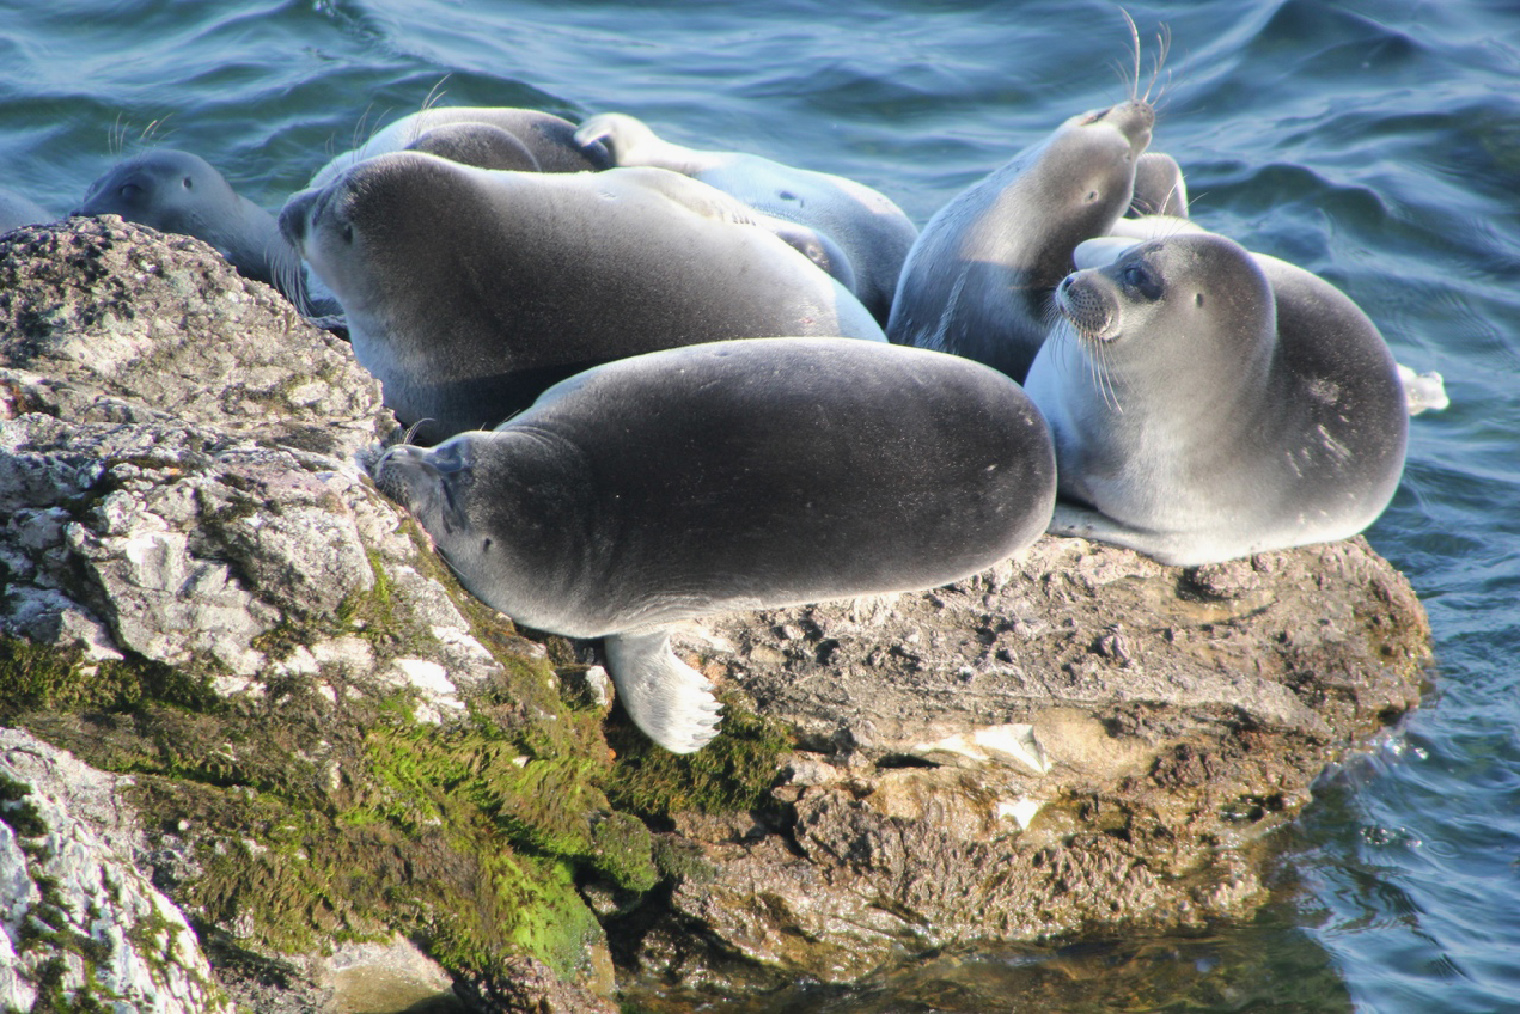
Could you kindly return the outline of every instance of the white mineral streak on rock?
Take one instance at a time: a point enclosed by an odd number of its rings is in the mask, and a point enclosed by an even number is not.
[[[1028,797],[1020,797],[1014,800],[999,800],[996,809],[998,817],[1012,819],[1018,826],[1020,830],[1026,830],[1045,803],[1041,801]]]
[[[948,753],[961,756],[978,763],[1005,764],[1011,761],[1022,765],[1038,774],[1048,773],[1051,766],[1045,750],[1037,737],[1033,726],[1025,724],[1008,724],[976,728],[968,733],[958,733],[934,742],[918,744],[913,750],[920,754]]]

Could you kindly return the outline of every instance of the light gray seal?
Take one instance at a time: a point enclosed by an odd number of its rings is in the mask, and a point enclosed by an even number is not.
[[[382,383],[387,403],[429,443],[460,431],[493,426],[529,405],[549,385],[593,365],[639,353],[721,339],[798,335],[838,335],[884,341],[880,328],[852,295],[760,223],[752,210],[701,182],[655,168],[617,168],[600,173],[554,174],[483,170],[416,152],[399,152],[366,160],[341,173],[326,187],[293,195],[280,216],[285,233],[339,299],[347,317],[355,355]]]
[[[603,113],[584,121],[574,135],[582,145],[605,144],[618,166],[653,166],[681,173],[720,189],[763,214],[800,224],[836,243],[848,262],[852,283],[845,283],[880,323],[886,323],[901,266],[918,232],[904,212],[888,198],[870,187],[840,176],[789,166],[758,155],[734,152],[698,150],[660,139],[643,121],[622,113]]]
[[[1397,488],[1404,461],[1408,426],[1404,395],[1392,356],[1374,325],[1348,297],[1308,272],[1258,258],[1227,238],[1207,233],[1184,233],[1136,245],[1106,267],[1085,269],[1063,280],[1055,299],[1060,318],[1028,374],[1026,389],[1050,423],[1057,454],[1061,497],[1083,506],[1058,505],[1050,530],[1124,545],[1173,565],[1196,565],[1354,535],[1379,516]]]
[[[719,709],[708,680],[671,653],[669,625],[716,612],[783,607],[828,599],[934,587],[985,569],[1035,540],[1049,520],[1055,493],[1055,464],[1044,420],[1016,384],[987,367],[938,353],[835,338],[792,338],[705,344],[642,355],[590,370],[549,390],[528,410],[493,432],[465,432],[434,448],[394,446],[375,464],[376,483],[418,517],[467,590],[529,627],[577,638],[604,637],[610,673],[629,717],[656,742],[674,752],[694,752],[715,735]]]
[[[575,139],[575,125],[561,117],[543,111],[509,107],[462,106],[458,107],[435,106],[404,116],[381,129],[353,150],[334,157],[314,175],[307,188],[322,188],[339,173],[370,157],[409,149],[421,143],[420,150],[453,158],[446,151],[434,151],[424,136],[441,128],[452,128],[457,139],[464,125],[494,128],[511,136],[532,159],[533,166],[485,164],[472,160],[467,147],[456,147],[457,160],[483,168],[512,169],[560,173],[604,170],[615,164],[602,144],[582,144]],[[493,146],[498,160],[505,147],[498,137]],[[476,131],[475,145],[490,136]]]
[[[1133,218],[1159,215],[1186,219],[1188,215],[1188,191],[1180,166],[1172,156],[1159,152],[1146,151],[1136,161],[1135,180],[1130,208],[1126,217]]]
[[[427,153],[463,164],[495,170],[542,171],[542,166],[530,148],[511,132],[489,124],[473,122],[459,122],[439,125],[424,132],[402,149]]]
[[[73,214],[90,215],[114,214],[162,232],[196,236],[217,249],[241,275],[275,286],[303,313],[324,312],[311,307],[298,254],[282,236],[274,216],[236,193],[220,172],[196,154],[170,149],[157,149],[122,160],[95,181]]]
[[[958,354],[992,366],[1022,382],[1048,330],[1051,296],[1056,286],[1073,268],[1072,253],[1082,241],[1107,234],[1131,204],[1136,162],[1149,143],[1155,114],[1149,102],[1137,98],[1109,108],[1073,116],[1047,137],[951,200],[925,225],[904,264],[886,331],[890,341]]]
[[[9,188],[0,187],[0,235],[28,225],[40,225],[50,223],[58,217],[25,196]]]

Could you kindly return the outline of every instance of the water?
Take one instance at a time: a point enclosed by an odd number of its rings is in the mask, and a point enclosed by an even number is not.
[[[928,959],[905,975],[842,992],[803,988],[730,1009],[778,1011],[1088,1010],[1492,1012],[1520,1008],[1520,498],[1520,9],[1510,1],[1210,2],[1129,5],[1144,34],[1166,23],[1172,35],[1154,144],[1184,165],[1201,223],[1327,276],[1367,309],[1406,365],[1444,373],[1454,406],[1415,421],[1403,488],[1368,538],[1411,577],[1431,613],[1440,664],[1432,697],[1388,742],[1326,778],[1305,816],[1285,835],[1279,899],[1252,923],[1207,937]],[[219,167],[245,196],[274,210],[330,156],[376,125],[417,108],[436,87],[447,104],[530,105],[574,118],[602,110],[630,111],[678,143],[749,151],[858,179],[891,195],[920,224],[953,194],[1073,113],[1124,98],[1131,52],[1118,8],[1089,0],[1017,3],[664,0],[654,3],[299,0],[212,2],[0,2],[0,181],[58,212],[70,207],[118,152],[156,143],[195,151]]]

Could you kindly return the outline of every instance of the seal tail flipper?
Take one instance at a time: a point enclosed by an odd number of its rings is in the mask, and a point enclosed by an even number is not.
[[[604,642],[610,673],[625,709],[638,727],[657,743],[674,753],[691,753],[706,745],[716,734],[722,708],[711,692],[712,684],[699,673],[678,659],[670,649],[668,628],[655,628],[651,631],[608,635]]]
[[[1439,372],[1431,372],[1416,374],[1414,370],[1402,364],[1397,364],[1398,373],[1404,390],[1407,410],[1410,417],[1428,410],[1438,411],[1446,409],[1450,403],[1444,385],[1444,379]]]

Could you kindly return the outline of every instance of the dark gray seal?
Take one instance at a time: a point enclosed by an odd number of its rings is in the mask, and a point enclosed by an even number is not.
[[[316,173],[308,187],[317,189],[331,181],[338,173],[370,157],[409,149],[428,134],[441,128],[488,127],[505,132],[532,158],[533,166],[494,165],[473,161],[469,155],[455,160],[485,168],[515,169],[559,173],[604,170],[614,164],[610,154],[600,143],[582,144],[575,139],[575,125],[559,116],[537,110],[507,107],[431,107],[401,118],[387,125],[353,150],[337,156]],[[499,138],[487,147],[499,158],[505,147]],[[490,136],[476,131],[473,142],[477,145]],[[444,151],[432,152],[453,159]],[[431,151],[425,142],[420,150]]]
[[[1109,108],[1073,116],[1042,142],[1029,148],[954,199],[932,217],[909,252],[894,298],[887,334],[893,342],[955,353],[990,365],[1022,381],[1048,330],[1050,299],[1056,285],[1073,269],[1072,253],[1082,241],[1107,234],[1132,203],[1136,161],[1150,142],[1155,113],[1147,100],[1135,99]]]
[[[326,312],[313,309],[307,295],[299,255],[282,236],[274,216],[236,193],[220,172],[196,154],[170,149],[157,149],[120,161],[92,184],[83,202],[71,213],[85,215],[113,214],[163,232],[196,236],[217,249],[241,275],[275,286],[303,313]]]
[[[698,181],[659,169],[618,168],[599,173],[557,174],[482,170],[413,151],[369,158],[337,176],[329,186],[293,195],[281,215],[282,228],[344,307],[356,356],[382,382],[387,403],[428,442],[498,423],[527,406],[550,384],[593,365],[648,351],[715,340],[786,335],[833,335],[884,340],[878,325],[850,293],[760,223],[751,209]]]
[[[0,234],[28,225],[40,225],[50,223],[58,217],[23,195],[9,188],[0,187]]]
[[[1057,449],[1061,497],[1083,506],[1058,506],[1050,530],[1124,545],[1176,566],[1217,562],[1261,551],[1344,538],[1362,530],[1381,513],[1396,489],[1404,461],[1408,426],[1404,392],[1392,356],[1374,325],[1350,299],[1310,272],[1254,255],[1224,237],[1197,231],[1140,243],[1106,266],[1076,272],[1061,284],[1055,301],[1061,317],[1028,374],[1026,388],[1049,422]]]
[[[842,339],[793,338],[706,344],[642,355],[593,369],[552,388],[529,410],[492,432],[466,432],[430,450],[407,445],[390,448],[374,469],[378,486],[410,508],[471,593],[530,627],[578,638],[604,637],[610,672],[629,716],[655,741],[676,753],[697,750],[715,735],[719,709],[706,678],[675,657],[668,644],[669,625],[716,612],[782,607],[829,599],[933,587],[981,571],[1035,540],[1048,521],[1055,495],[1055,465],[1045,422],[1016,384],[984,366],[931,352]]]
[[[876,190],[844,177],[789,166],[758,155],[693,149],[660,139],[644,122],[626,114],[608,113],[594,116],[582,123],[574,137],[584,145],[605,144],[618,166],[653,166],[681,173],[720,189],[763,214],[804,225],[836,243],[848,262],[851,281],[844,283],[884,326],[903,262],[918,232],[900,207]]]

